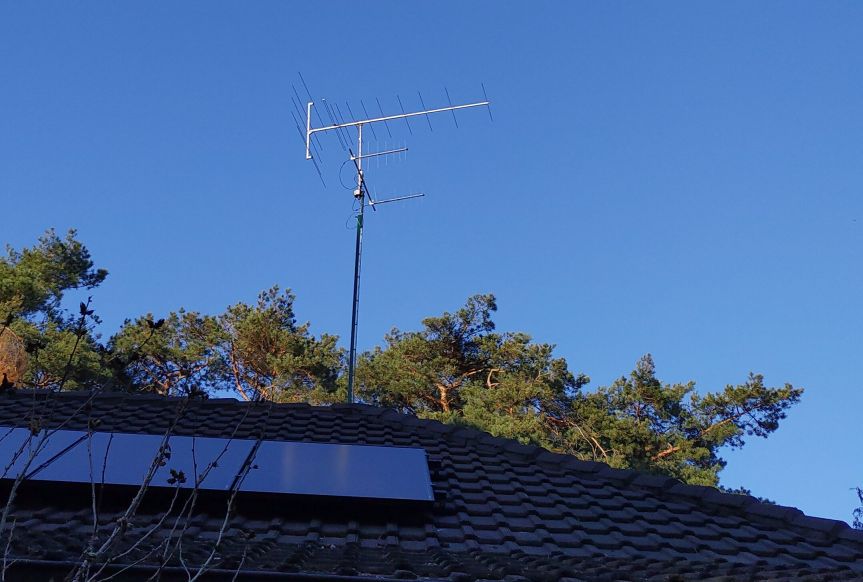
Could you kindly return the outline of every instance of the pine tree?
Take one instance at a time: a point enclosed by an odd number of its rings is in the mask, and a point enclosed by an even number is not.
[[[476,295],[457,311],[422,320],[422,330],[407,332],[394,329],[385,337],[385,345],[363,355],[358,366],[359,393],[365,401],[426,417],[471,425],[494,434],[622,467],[672,475],[690,483],[717,485],[719,471],[726,465],[720,454],[722,447],[741,448],[749,436],[765,437],[777,429],[788,408],[798,402],[803,391],[788,384],[777,388],[765,387],[762,375],[751,374],[743,384],[726,386],[721,392],[697,393],[694,382],[664,385],[657,377],[651,355],[643,356],[631,374],[595,391],[587,392],[588,376],[571,372],[565,359],[554,356],[554,345],[534,342],[528,334],[517,332],[498,333],[491,318],[497,307],[493,295]]]

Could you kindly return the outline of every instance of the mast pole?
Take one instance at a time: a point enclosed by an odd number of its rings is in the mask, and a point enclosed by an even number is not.
[[[357,188],[354,192],[354,197],[359,203],[359,209],[357,214],[354,274],[351,327],[347,395],[347,403],[354,403],[354,385],[356,358],[356,351],[361,265],[363,224],[365,201],[362,166],[363,146],[362,130],[364,126],[360,123],[357,127],[358,135],[358,153],[356,157],[357,169]]]

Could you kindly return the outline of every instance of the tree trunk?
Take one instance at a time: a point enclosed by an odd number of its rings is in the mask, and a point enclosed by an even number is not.
[[[440,404],[442,408],[443,412],[449,413],[451,409],[450,408],[450,402],[448,393],[450,388],[442,385],[437,386],[440,396]]]
[[[14,384],[19,383],[24,376],[28,360],[23,341],[8,327],[3,327],[3,332],[0,336],[0,381],[5,376],[7,382]]]

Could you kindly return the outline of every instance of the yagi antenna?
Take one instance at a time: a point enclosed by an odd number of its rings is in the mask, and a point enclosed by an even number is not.
[[[450,111],[457,128],[456,111],[470,108],[487,107],[490,115],[490,104],[483,86],[484,101],[453,105],[448,91],[445,87],[448,106],[427,109],[419,93],[422,110],[407,112],[398,94],[397,98],[401,113],[389,115],[384,114],[380,101],[376,100],[380,113],[380,117],[370,117],[364,103],[360,101],[365,118],[357,120],[345,121],[337,104],[321,100],[331,124],[324,125],[309,94],[306,112],[306,128],[305,135],[306,159],[314,162],[316,150],[320,149],[317,134],[334,131],[343,147],[349,153],[349,161],[353,162],[356,172],[356,189],[352,192],[358,205],[356,219],[356,233],[351,330],[348,372],[347,401],[353,403],[355,369],[362,248],[363,220],[366,203],[376,212],[376,206],[423,197],[425,193],[415,193],[379,200],[373,198],[365,182],[363,161],[370,158],[383,156],[385,161],[391,155],[406,152],[408,148],[403,147],[373,152],[364,152],[363,131],[366,126],[374,132],[374,124],[383,123],[389,136],[393,137],[388,122],[403,119],[411,135],[413,134],[409,121],[411,117],[425,116],[431,130],[430,115]],[[349,137],[347,128],[357,128],[357,153],[347,146]],[[320,126],[312,127],[313,112]],[[353,117],[350,105],[346,102],[347,112]],[[309,90],[301,76],[304,87]]]

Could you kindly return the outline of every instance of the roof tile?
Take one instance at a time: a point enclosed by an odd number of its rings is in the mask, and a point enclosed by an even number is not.
[[[359,576],[370,574],[431,578],[560,580],[563,576],[592,580],[703,579],[707,576],[759,579],[765,571],[779,579],[810,575],[819,580],[863,578],[863,535],[838,522],[805,517],[795,509],[763,504],[747,496],[724,494],[712,488],[687,486],[669,478],[609,468],[602,464],[548,452],[464,427],[456,427],[363,405],[341,405],[325,408],[297,405],[245,404],[227,399],[191,403],[176,429],[178,434],[224,436],[231,430],[240,438],[254,438],[263,431],[271,439],[422,446],[440,462],[433,469],[435,489],[446,493],[446,499],[418,521],[377,522],[363,518],[298,519],[288,514],[266,518],[238,514],[222,550],[228,563],[239,564],[244,545],[240,533],[248,530],[256,533],[245,564],[250,568]],[[16,510],[22,538],[9,549],[15,555],[61,560],[80,556],[80,548],[59,547],[57,538],[76,546],[89,530],[89,506],[72,510],[37,504]],[[172,399],[108,394],[94,399],[92,415],[103,421],[103,430],[136,431],[156,434],[165,430],[180,402]],[[183,543],[190,557],[207,554],[207,543],[220,528],[221,516],[201,514],[186,532],[194,537]],[[32,408],[32,396],[0,395],[0,424],[23,426]],[[81,394],[51,395],[56,418],[71,415],[85,400]],[[136,531],[159,525],[159,513],[143,513],[136,518]],[[86,416],[79,414],[69,421],[69,429],[86,426]]]

